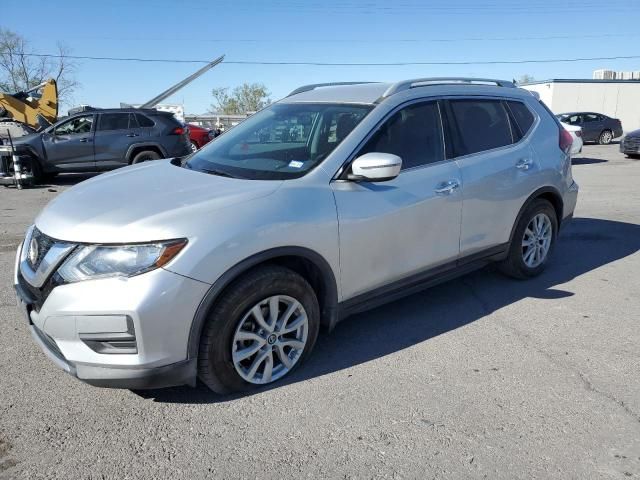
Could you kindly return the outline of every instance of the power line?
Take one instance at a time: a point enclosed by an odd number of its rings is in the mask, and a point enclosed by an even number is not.
[[[472,65],[524,64],[561,63],[610,60],[635,59],[640,59],[640,54],[630,56],[589,57],[577,58],[510,60],[470,61],[419,61],[397,62],[327,62],[305,61],[241,61],[225,60],[221,63],[239,65],[318,66],[416,66]],[[64,58],[80,60],[111,61],[119,61],[149,63],[199,63],[206,64],[211,60],[161,59],[126,57],[88,56],[27,53],[23,56],[55,58]]]
[[[539,40],[593,39],[612,38],[639,37],[640,33],[600,33],[602,34],[568,35],[526,36],[502,37],[469,37],[447,38],[401,38],[351,39],[296,39],[295,43],[360,43],[364,44],[375,43],[451,43],[487,41],[516,41]],[[291,39],[255,38],[214,38],[210,39],[189,37],[182,39],[194,42],[223,43],[291,43]],[[166,38],[143,36],[139,37],[89,36],[73,36],[73,38],[89,38],[106,40],[139,41],[144,40],[151,41],[166,40]],[[173,37],[173,41],[181,39]]]

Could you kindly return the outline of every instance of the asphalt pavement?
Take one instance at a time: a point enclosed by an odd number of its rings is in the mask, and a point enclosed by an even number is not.
[[[101,389],[85,385],[58,369],[34,344],[16,307],[11,283],[15,249],[29,223],[50,199],[86,176],[64,175],[48,186],[20,191],[0,187],[0,479],[308,478],[490,478],[622,479],[640,476],[640,160],[625,159],[614,146],[587,146],[574,160],[574,175],[581,188],[575,220],[562,232],[550,266],[542,276],[526,282],[508,279],[489,268],[343,321],[330,335],[322,335],[311,358],[287,381],[248,396],[220,397],[199,386],[147,391]]]

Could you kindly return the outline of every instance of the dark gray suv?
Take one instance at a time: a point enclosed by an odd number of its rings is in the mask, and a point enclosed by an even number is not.
[[[63,119],[43,131],[17,139],[14,143],[19,155],[30,158],[34,175],[37,178],[62,172],[88,172],[108,170],[149,160],[183,156],[190,153],[190,144],[187,129],[170,113],[147,109],[103,109],[79,113]]]

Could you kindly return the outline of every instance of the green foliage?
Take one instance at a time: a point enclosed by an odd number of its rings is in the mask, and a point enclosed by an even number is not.
[[[258,111],[271,103],[270,94],[265,85],[258,83],[249,84],[245,82],[242,86],[235,87],[230,94],[227,87],[213,89],[212,94],[214,98],[214,104],[212,104],[212,111],[217,113],[230,114],[243,114]]]

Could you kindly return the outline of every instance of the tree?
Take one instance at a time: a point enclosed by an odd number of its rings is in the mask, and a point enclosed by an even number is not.
[[[527,74],[523,74],[518,78],[517,83],[520,84],[527,83],[535,81],[535,79],[533,75]]]
[[[234,88],[230,94],[228,87],[218,88],[213,89],[212,94],[214,98],[214,104],[212,104],[212,111],[227,114],[241,114],[258,111],[271,103],[270,94],[265,85],[258,83],[249,84],[245,83],[242,85]]]
[[[71,103],[73,91],[80,85],[75,78],[77,64],[68,58],[70,52],[69,48],[62,44],[57,44],[57,57],[39,57],[31,55],[34,53],[26,39],[20,35],[12,31],[0,28],[0,90],[10,93],[27,90],[51,78],[57,81],[59,103]]]

